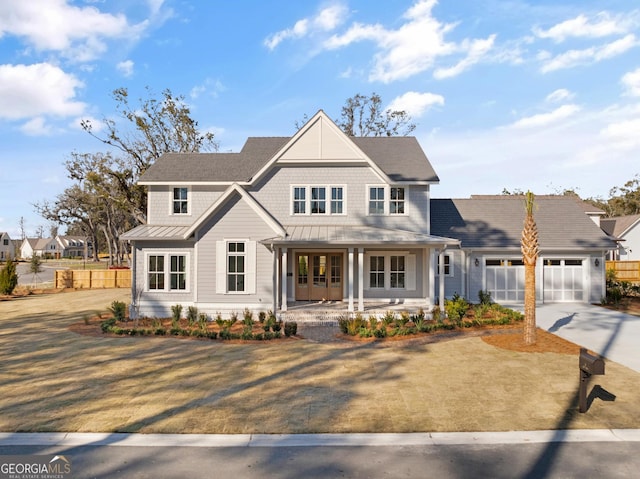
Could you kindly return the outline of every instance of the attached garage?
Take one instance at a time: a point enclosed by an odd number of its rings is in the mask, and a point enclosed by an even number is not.
[[[486,290],[491,293],[491,298],[497,302],[519,302],[524,301],[524,286],[525,278],[523,261],[520,259],[485,259],[486,273]]]
[[[583,259],[543,259],[543,297],[545,302],[560,302],[585,301],[585,284],[583,263]]]

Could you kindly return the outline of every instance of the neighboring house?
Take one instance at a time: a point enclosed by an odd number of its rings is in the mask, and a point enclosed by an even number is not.
[[[516,303],[524,301],[524,267],[520,246],[525,213],[523,197],[506,195],[492,196],[478,196],[467,199],[433,199],[431,203],[432,233],[460,239],[460,248],[446,251],[445,264],[453,264],[446,273],[445,287],[448,295],[453,290],[473,301],[477,301],[479,290],[490,291],[493,300],[502,303]],[[605,255],[615,245],[585,212],[585,206],[571,196],[536,196],[534,214],[539,236],[539,259],[537,263],[536,297],[541,302],[599,302],[605,295]]]
[[[12,240],[7,232],[0,232],[0,261],[4,261],[9,258],[15,258],[15,252]]]
[[[604,218],[601,221],[601,228],[618,242],[618,248],[612,252],[610,259],[615,260],[627,261],[632,260],[640,260],[640,215],[629,215],[625,216]]]
[[[30,259],[34,254],[41,257],[54,256],[56,249],[56,243],[54,238],[25,238],[22,242],[20,249],[20,257],[24,259]]]
[[[57,244],[56,257],[71,258],[84,258],[86,253],[89,257],[91,244],[87,242],[87,238],[80,236],[66,236],[58,235],[55,239]]]
[[[271,310],[281,315],[291,307],[316,302],[336,302],[343,312],[360,311],[378,305],[400,304],[428,310],[456,292],[476,301],[478,289],[488,289],[487,268],[507,258],[518,260],[519,233],[512,239],[513,224],[509,226],[509,241],[496,241],[508,234],[498,229],[505,225],[486,220],[484,230],[478,222],[464,236],[464,215],[452,200],[431,200],[431,186],[440,181],[415,137],[348,137],[321,110],[291,138],[249,138],[239,153],[164,154],[138,181],[148,187],[148,224],[136,227],[120,237],[132,243],[133,311],[148,316],[168,316],[172,305],[194,306],[207,314]],[[604,292],[603,266],[596,266],[593,261],[603,262],[610,240],[578,209],[573,199],[571,214],[560,221],[566,241],[550,244],[556,254],[548,256],[551,266],[581,266],[583,293],[566,297],[553,294],[551,300],[598,301]],[[481,245],[468,243],[473,234],[482,237],[493,253],[480,255]],[[520,232],[524,218],[523,204],[512,198],[510,204],[518,204]],[[486,215],[501,216],[503,204],[497,204]],[[482,260],[483,268],[475,267],[475,259]],[[432,207],[438,215],[432,223]],[[545,255],[549,251],[543,234]],[[442,264],[443,275],[437,274]]]

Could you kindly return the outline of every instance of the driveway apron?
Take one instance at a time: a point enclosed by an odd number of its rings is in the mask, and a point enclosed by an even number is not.
[[[550,303],[537,306],[536,315],[536,321],[538,326],[565,339],[582,346],[608,359],[640,372],[640,317],[631,315],[590,304],[582,303]]]

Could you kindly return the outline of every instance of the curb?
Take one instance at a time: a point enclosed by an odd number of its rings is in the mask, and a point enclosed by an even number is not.
[[[0,446],[62,446],[67,447],[90,446],[94,447],[107,446],[184,447],[324,447],[347,446],[423,446],[485,444],[512,444],[570,442],[640,442],[640,429],[596,429],[592,430],[555,430],[492,432],[418,433],[371,433],[337,434],[166,434],[90,433],[0,433]]]

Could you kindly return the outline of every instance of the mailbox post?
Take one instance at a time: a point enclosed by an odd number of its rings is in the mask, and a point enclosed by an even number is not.
[[[584,414],[587,410],[587,385],[589,378],[593,375],[604,375],[605,373],[604,361],[601,357],[589,354],[586,348],[581,348],[579,358],[580,379],[579,392],[579,412]]]

